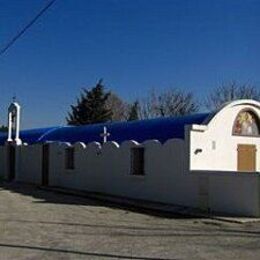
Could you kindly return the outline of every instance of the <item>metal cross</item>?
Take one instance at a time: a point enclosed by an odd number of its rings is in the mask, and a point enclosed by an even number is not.
[[[107,141],[107,137],[111,136],[109,135],[111,134],[107,131],[107,127],[105,126],[104,125],[103,131],[104,132],[99,135],[102,137],[103,137],[103,143],[106,143]]]

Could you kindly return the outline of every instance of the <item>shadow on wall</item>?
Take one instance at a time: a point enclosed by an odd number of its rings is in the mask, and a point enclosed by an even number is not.
[[[193,219],[194,217],[187,215],[173,213],[162,211],[150,209],[145,209],[141,207],[135,206],[129,206],[123,203],[113,202],[109,202],[104,199],[99,199],[89,198],[87,192],[83,195],[71,195],[63,193],[47,190],[45,190],[38,186],[27,184],[14,182],[10,183],[0,181],[0,189],[7,190],[14,193],[19,193],[19,194],[33,197],[37,201],[32,201],[32,203],[45,203],[60,204],[75,205],[95,207],[108,207],[112,209],[116,209],[129,211],[142,214],[146,214],[151,216],[168,218],[177,219]]]

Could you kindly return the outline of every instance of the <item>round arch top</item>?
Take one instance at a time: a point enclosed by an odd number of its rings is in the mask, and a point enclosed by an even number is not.
[[[242,109],[238,114],[234,122],[232,133],[233,135],[248,136],[259,136],[260,134],[260,121],[258,115],[256,115],[256,113],[250,109]]]
[[[19,103],[15,102],[12,102],[9,107],[8,110],[10,112],[14,111],[15,110],[20,110],[21,106],[20,107]]]
[[[252,110],[255,114],[257,118],[258,116],[258,120],[260,120],[260,102],[255,100],[249,99],[240,99],[242,100],[237,100],[225,103],[217,110],[208,117],[203,123],[203,124],[207,125],[213,123],[218,117],[223,115],[223,114],[227,113],[231,110],[235,108],[241,107],[240,111],[241,110],[247,110],[245,109]]]

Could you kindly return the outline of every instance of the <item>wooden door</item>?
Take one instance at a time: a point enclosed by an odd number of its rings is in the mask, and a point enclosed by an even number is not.
[[[44,186],[48,186],[49,182],[49,144],[44,144],[42,148],[42,185]]]
[[[254,145],[239,144],[237,149],[238,153],[238,159],[237,157],[238,163],[237,171],[242,171],[255,172],[256,170],[256,146]]]
[[[14,145],[10,144],[9,143],[7,150],[8,148],[8,178],[7,176],[8,181],[11,181],[15,179],[15,174],[16,166],[15,168],[16,162],[16,156],[15,151],[16,153],[16,147]]]

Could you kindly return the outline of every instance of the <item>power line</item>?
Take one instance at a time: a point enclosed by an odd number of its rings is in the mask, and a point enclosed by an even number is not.
[[[54,3],[57,0],[52,0],[48,2],[32,20],[21,30],[0,50],[0,56],[4,54],[21,36],[39,19]]]

